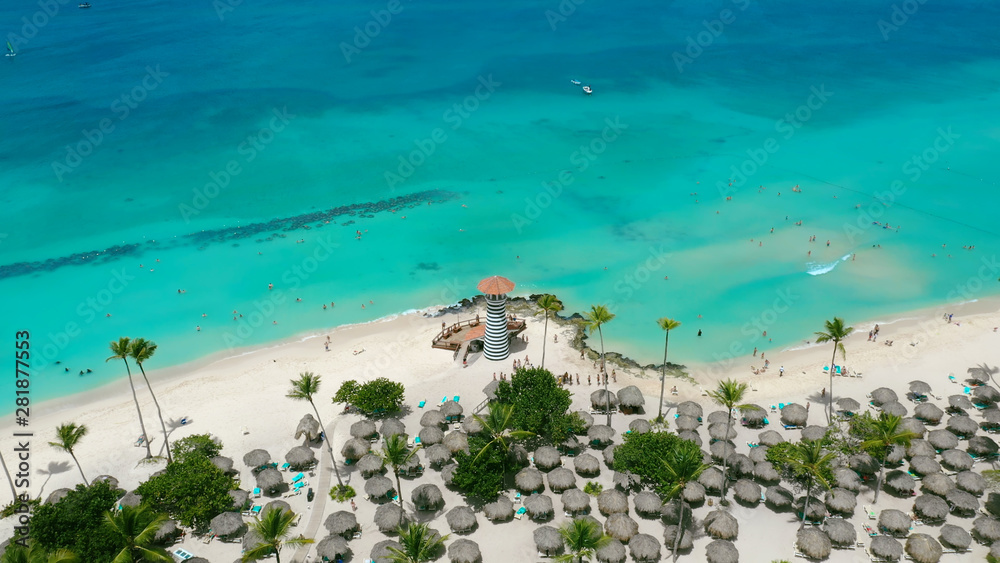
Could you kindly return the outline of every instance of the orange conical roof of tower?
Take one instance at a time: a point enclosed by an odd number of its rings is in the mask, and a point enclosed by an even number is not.
[[[484,294],[491,295],[502,295],[511,292],[516,285],[508,279],[501,276],[492,276],[483,280],[477,285],[477,289]]]

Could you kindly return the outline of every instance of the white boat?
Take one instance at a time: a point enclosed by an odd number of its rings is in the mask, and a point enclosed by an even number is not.
[[[570,82],[575,85],[581,85],[581,81],[573,79],[571,79]]]
[[[16,56],[16,54],[9,40],[6,44],[6,45],[8,52],[6,55],[8,57],[12,57]]]
[[[592,95],[593,91],[591,87],[592,86],[586,85],[582,87],[583,92],[588,95]]]

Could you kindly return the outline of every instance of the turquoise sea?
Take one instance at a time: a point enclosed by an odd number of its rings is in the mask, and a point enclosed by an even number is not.
[[[1000,43],[995,32],[1000,4],[979,1],[697,2],[575,0],[531,2],[188,0],[93,0],[91,9],[44,0],[0,4],[0,26],[18,54],[0,61],[3,84],[0,128],[0,346],[14,347],[15,331],[29,330],[34,358],[34,400],[69,395],[121,376],[119,366],[104,363],[108,342],[122,335],[143,336],[160,343],[153,369],[342,324],[355,323],[472,296],[478,279],[499,273],[516,281],[519,294],[552,292],[564,299],[567,313],[608,302],[618,316],[604,331],[608,347],[647,362],[657,361],[663,348],[655,319],[667,315],[685,323],[672,337],[673,361],[706,361],[798,344],[835,314],[854,322],[892,318],[914,308],[986,297],[1000,292],[996,219],[1000,196],[994,167],[1000,144]],[[572,79],[594,87],[590,97]]]

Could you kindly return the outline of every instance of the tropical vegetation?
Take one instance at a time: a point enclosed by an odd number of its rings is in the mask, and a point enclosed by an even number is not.
[[[81,440],[88,433],[88,428],[84,425],[78,425],[74,423],[66,423],[58,426],[56,430],[56,440],[48,444],[69,453],[74,462],[78,468],[85,485],[89,483],[78,460],[75,455],[74,450]]]
[[[696,443],[679,438],[676,434],[665,432],[652,432],[644,434],[632,433],[626,435],[623,443],[616,447],[613,465],[614,471],[621,472],[629,471],[638,476],[662,496],[668,496],[677,483],[677,478],[663,461],[697,455],[701,460],[701,449]]]
[[[411,523],[405,527],[401,527],[398,531],[398,542],[402,548],[389,547],[389,560],[395,563],[423,563],[431,561],[438,557],[448,536],[440,536],[430,529],[427,524],[419,523]]]
[[[153,356],[157,348],[157,343],[140,337],[132,340],[129,346],[129,355],[140,369],[143,378],[150,393],[156,409],[164,439],[164,448],[167,458],[168,463],[172,462],[168,433],[165,425],[161,409],[149,380],[145,373],[143,364]]]
[[[399,411],[403,406],[405,389],[402,384],[384,377],[380,377],[364,383],[359,383],[353,379],[343,382],[333,398],[333,402],[354,407],[366,415],[380,415]]]
[[[605,305],[592,305],[591,310],[584,314],[584,320],[586,329],[592,333],[596,330],[599,333],[601,350],[600,356],[601,364],[601,373],[604,378],[604,389],[607,393],[607,374],[605,358],[605,351],[603,337],[603,326],[615,318],[615,315],[609,311]],[[607,425],[610,426],[612,417],[610,409],[608,409],[607,418]]]
[[[273,508],[263,513],[259,519],[250,523],[250,532],[254,532],[260,542],[247,548],[242,557],[243,562],[257,561],[274,555],[277,563],[281,563],[280,554],[283,547],[294,547],[313,543],[314,540],[302,537],[294,538],[288,538],[292,533],[292,527],[297,515],[289,510]]]
[[[567,522],[558,529],[567,548],[567,553],[556,558],[557,563],[580,563],[590,560],[595,554],[597,550],[611,542],[611,537],[604,534],[600,524],[593,520],[583,519],[575,519]]]
[[[291,399],[308,401],[312,407],[316,418],[323,430],[323,440],[326,445],[327,449],[339,488],[343,489],[344,485],[338,468],[332,447],[332,441],[329,436],[325,433],[325,426],[313,399],[317,392],[321,383],[321,377],[311,372],[304,372],[299,374],[299,378],[290,381],[291,387],[286,396]],[[335,398],[333,402],[337,402]]]
[[[131,339],[128,337],[120,337],[118,341],[111,341],[109,345],[112,355],[107,358],[106,362],[113,360],[121,359],[125,365],[134,403],[136,408],[142,434],[141,435],[146,450],[147,458],[152,458],[149,436],[145,428],[144,422],[135,389],[128,362],[131,352]]]
[[[670,331],[680,327],[682,322],[665,317],[657,320],[658,327],[665,332],[664,356],[661,377],[661,384],[658,414],[656,421],[663,422],[663,401],[666,375],[667,361],[667,356]]]
[[[547,341],[547,327],[550,314],[556,314],[564,308],[562,304],[554,295],[548,294],[540,296],[537,302],[539,308],[545,316],[543,334],[541,367],[544,368],[545,362],[545,356]]]
[[[833,342],[833,353],[829,367],[829,389],[827,411],[827,418],[828,422],[832,422],[833,418],[833,378],[835,374],[835,363],[838,350],[844,359],[846,359],[846,350],[842,342],[848,336],[853,332],[854,328],[845,326],[844,320],[839,317],[835,317],[832,321],[828,320],[824,322],[824,331],[820,331],[815,333],[817,343]]]
[[[717,404],[726,408],[727,415],[726,436],[728,437],[732,429],[733,414],[734,408],[743,410],[759,408],[753,405],[742,403],[749,387],[746,383],[738,382],[732,379],[728,379],[719,382],[717,388],[709,393],[709,397]],[[727,476],[723,481],[721,492],[722,503],[727,503],[728,467],[728,458],[723,458],[723,474]]]

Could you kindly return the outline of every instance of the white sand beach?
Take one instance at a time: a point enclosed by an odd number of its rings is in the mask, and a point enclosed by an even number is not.
[[[509,361],[493,363],[475,355],[466,368],[448,352],[429,347],[442,319],[416,313],[378,322],[332,330],[330,352],[323,350],[326,334],[251,351],[233,358],[215,358],[167,370],[146,366],[166,419],[174,421],[171,439],[206,432],[218,437],[240,471],[244,488],[252,488],[253,477],[241,458],[251,449],[264,448],[279,464],[288,450],[301,443],[293,437],[299,419],[311,411],[309,404],[285,398],[290,379],[307,370],[323,376],[318,406],[338,456],[351,424],[360,418],[328,400],[344,380],[389,377],[406,385],[406,410],[402,420],[413,435],[420,429],[419,417],[446,397],[459,396],[467,417],[485,398],[482,390],[498,371],[510,374],[513,358],[539,363],[542,355],[542,317],[529,319],[526,343],[516,341]],[[862,377],[835,377],[833,398],[854,397],[864,406],[866,393],[883,386],[894,389],[912,416],[913,404],[904,398],[911,380],[923,380],[932,386],[932,402],[945,409],[948,395],[963,392],[963,386],[949,381],[948,374],[964,380],[966,369],[979,363],[1000,364],[1000,314],[994,302],[952,307],[953,323],[944,321],[940,310],[915,312],[910,320],[883,324],[876,344],[866,341],[870,324],[855,324],[857,333],[846,341],[847,361],[837,360]],[[58,424],[71,421],[91,429],[75,451],[88,478],[104,474],[115,476],[128,491],[163,467],[163,462],[142,463],[145,449],[133,446],[140,432],[124,373],[119,382],[88,395],[34,406],[32,414],[32,491],[43,498],[56,489],[78,485],[81,477],[68,455],[47,445]],[[768,408],[780,402],[811,403],[809,423],[825,425],[822,391],[830,383],[822,368],[829,363],[832,344],[791,351],[765,350],[771,366],[763,375],[752,375],[750,366],[764,363],[755,357],[743,357],[724,364],[689,366],[693,381],[667,379],[667,413],[680,401],[695,400],[709,413],[718,409],[701,391],[730,376],[753,384],[748,400]],[[726,508],[740,521],[737,545],[743,561],[793,560],[797,525],[793,513],[777,513],[762,505],[751,509],[734,503]],[[527,518],[494,525],[478,512],[478,529],[466,536],[479,544],[485,562],[538,560],[531,533],[540,525]],[[349,504],[333,502],[327,495],[332,480],[327,453],[317,447],[317,476],[308,478],[318,496],[309,504],[304,494],[285,499],[304,516],[295,530],[318,541],[327,535],[322,521],[334,511],[351,509]],[[592,363],[569,346],[573,330],[550,323],[545,366],[555,373],[580,374],[583,385],[572,385],[573,409],[590,410],[588,374],[597,374]],[[387,538],[371,524],[376,506],[363,498],[364,481],[356,468],[345,466],[337,461],[345,480],[358,490],[357,513],[363,536],[350,542],[354,562],[367,560],[374,544]],[[645,393],[645,415],[614,415],[617,444],[633,419],[656,417],[659,386],[656,373],[646,374],[616,366],[617,381],[608,386],[613,390],[635,384]],[[436,483],[444,493],[445,509],[420,516],[443,534],[449,532],[444,513],[464,503],[460,494],[445,487],[439,472],[428,467],[423,476],[404,482],[405,509],[414,510],[408,493],[419,483]],[[189,536],[178,547],[215,563],[236,561],[242,549],[238,543],[204,542]],[[139,376],[136,388],[155,452],[162,444],[152,402]],[[860,543],[869,544],[860,524],[870,523],[861,507],[872,502],[872,490],[863,487],[853,519]],[[914,499],[882,494],[875,509],[894,508],[911,513]],[[833,550],[829,562],[869,561],[863,546],[852,550]],[[736,451],[746,454],[760,432],[737,426]],[[664,524],[659,520],[643,519],[630,510],[640,529],[662,541]],[[702,561],[710,539],[699,526],[688,560]],[[943,561],[983,560],[988,548],[973,542],[970,554],[944,556]],[[0,447],[5,454],[14,450],[13,427],[5,425]],[[789,440],[799,440],[800,431],[783,429],[772,412],[770,426]],[[565,519],[558,495],[553,495],[556,516],[548,524],[558,527]],[[971,530],[972,519],[949,515],[946,522]],[[611,489],[613,473],[605,467],[596,481]],[[694,510],[698,521],[716,508],[706,504]],[[295,561],[314,560],[310,549],[295,552]],[[923,525],[913,529],[937,537],[938,526]],[[707,449],[708,437],[706,423],[698,428]],[[678,362],[684,351],[674,348],[670,358]],[[3,533],[9,535],[13,524],[3,520]],[[974,470],[989,468],[989,464],[977,463]],[[678,386],[678,395],[669,394],[672,385]],[[604,521],[592,501],[594,515]],[[581,489],[588,480],[578,476]]]

